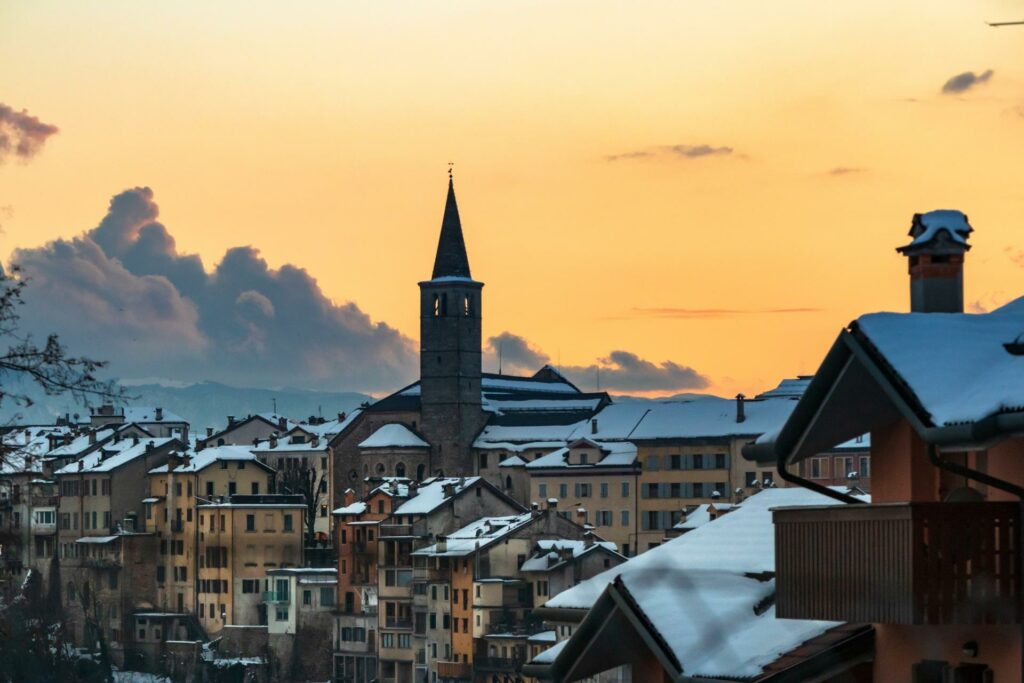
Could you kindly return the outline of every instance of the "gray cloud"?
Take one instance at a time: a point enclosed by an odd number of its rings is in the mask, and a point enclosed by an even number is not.
[[[588,365],[559,365],[558,370],[584,390],[588,390],[596,386],[599,378],[602,390],[615,391],[674,391],[705,388],[709,383],[707,378],[692,368],[669,361],[654,363],[627,351],[617,350],[611,352],[608,356]],[[503,372],[514,374],[531,374],[552,361],[549,355],[531,345],[525,338],[506,331],[488,339],[485,357],[486,368],[496,368],[498,349],[500,345]]]
[[[7,105],[0,103],[0,164],[12,157],[24,160],[30,159],[41,150],[47,139],[59,131],[56,126],[44,123],[34,116],[29,114],[26,110],[18,111]]]
[[[230,249],[210,273],[196,254],[179,254],[172,236],[158,220],[159,210],[148,187],[127,190],[111,199],[109,210],[96,228],[72,240],[58,240],[40,248],[17,250],[12,257],[32,280],[26,291],[26,324],[42,333],[56,331],[77,352],[111,360],[111,371],[121,376],[164,376],[182,380],[213,380],[245,386],[259,385],[376,391],[391,389],[414,378],[418,362],[413,342],[385,323],[375,322],[352,302],[337,304],[326,297],[313,277],[303,269],[289,264],[272,270],[256,249],[246,246]]]
[[[596,385],[599,376],[601,390],[614,391],[674,391],[706,388],[709,384],[709,379],[692,368],[669,361],[655,363],[641,358],[633,353],[621,350],[611,351],[607,358],[599,359],[597,363],[585,366],[560,366],[559,370],[578,386],[587,387]]]
[[[673,145],[666,145],[644,150],[638,150],[604,156],[605,160],[611,162],[629,160],[672,159],[694,159],[712,156],[728,156],[734,154],[734,148],[726,146],[714,146],[706,144],[689,145],[685,144],[675,144]]]
[[[856,167],[851,167],[839,166],[828,170],[826,175],[835,176],[845,176],[865,173],[867,169]]]
[[[977,75],[972,71],[963,72],[952,77],[946,81],[942,88],[941,92],[945,94],[955,94],[965,92],[974,87],[988,81],[995,74],[991,68]]]

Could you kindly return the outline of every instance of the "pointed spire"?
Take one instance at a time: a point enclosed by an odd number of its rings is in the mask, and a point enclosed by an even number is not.
[[[471,274],[456,201],[451,170],[449,170],[449,185],[439,241],[432,276],[432,280],[441,277],[461,277],[470,278]]]

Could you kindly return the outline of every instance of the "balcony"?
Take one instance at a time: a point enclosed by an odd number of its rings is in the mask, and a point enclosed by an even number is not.
[[[56,508],[58,503],[58,496],[54,495],[32,495],[31,500],[31,504],[33,508],[45,508],[49,507]]]
[[[1014,624],[1022,622],[1020,527],[1020,507],[1013,503],[912,503],[775,509],[777,617],[784,618],[913,625],[968,624]]]
[[[412,537],[414,534],[414,529],[412,524],[381,524],[379,527],[379,538],[383,539],[388,538],[393,538]]]
[[[388,617],[386,617],[384,623],[384,628],[402,630],[412,630],[413,626],[413,623],[411,619],[403,619]]]
[[[288,592],[264,591],[263,594],[263,602],[270,604],[285,604],[290,603],[290,597]]]
[[[33,535],[52,535],[56,533],[57,529],[56,522],[49,522],[51,523],[33,521],[31,528]]]
[[[468,663],[436,661],[438,679],[459,680],[465,680],[469,681],[473,679],[473,669],[472,665]]]
[[[121,568],[121,562],[119,558],[113,557],[84,557],[81,561],[83,567],[95,569],[117,569]]]
[[[478,672],[511,673],[515,673],[519,671],[524,663],[521,659],[496,657],[475,657],[473,666]]]

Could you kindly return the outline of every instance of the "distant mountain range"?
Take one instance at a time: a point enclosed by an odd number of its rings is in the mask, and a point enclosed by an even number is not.
[[[202,432],[207,426],[222,427],[228,415],[243,418],[250,414],[275,412],[299,420],[321,415],[328,419],[340,412],[349,412],[366,402],[372,402],[374,397],[358,392],[329,392],[290,388],[273,389],[237,387],[210,381],[178,386],[163,381],[145,381],[138,383],[126,383],[125,389],[130,398],[129,405],[161,407],[180,416],[189,422],[193,431]],[[43,424],[52,423],[57,416],[79,414],[84,422],[89,412],[88,407],[74,402],[69,396],[52,397],[41,395],[30,387],[19,387],[32,395],[35,404],[27,408],[18,407],[8,402],[0,406],[0,423]],[[697,400],[710,397],[706,394],[682,393],[674,396],[655,399],[624,395],[613,395],[614,402],[662,400]]]
[[[171,386],[159,383],[128,384],[125,388],[132,405],[161,407],[180,416],[189,422],[193,431],[202,432],[207,426],[220,427],[226,424],[228,415],[244,417],[250,414],[274,412],[276,402],[276,413],[298,420],[320,415],[330,419],[340,412],[349,412],[365,402],[374,400],[371,396],[356,392],[325,392],[291,388],[273,389],[236,387],[214,382],[203,382],[182,386]],[[85,419],[89,412],[88,407],[76,403],[68,396],[53,397],[34,395],[35,405],[27,408],[20,408],[8,403],[0,405],[0,423],[10,422],[17,414],[17,422],[24,424],[36,424],[51,423],[58,415],[79,414]]]

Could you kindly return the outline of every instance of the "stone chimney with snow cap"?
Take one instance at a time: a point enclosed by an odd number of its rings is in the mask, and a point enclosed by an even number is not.
[[[911,312],[930,313],[960,313],[964,312],[963,277],[963,266],[965,253],[971,248],[967,241],[969,235],[973,230],[965,214],[957,210],[936,210],[914,215],[909,235],[913,238],[909,244],[897,248],[898,252],[907,256],[910,279]]]

